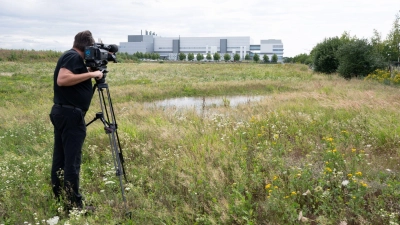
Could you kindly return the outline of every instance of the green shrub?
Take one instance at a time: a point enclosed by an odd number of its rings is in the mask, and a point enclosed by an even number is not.
[[[400,71],[395,71],[393,77],[390,72],[390,71],[379,69],[376,70],[369,74],[368,75],[365,79],[366,80],[372,80],[377,81],[381,83],[388,84],[400,84]]]

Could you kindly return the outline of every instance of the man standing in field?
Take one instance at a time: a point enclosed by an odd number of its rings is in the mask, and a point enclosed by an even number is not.
[[[82,148],[86,135],[86,125],[84,119],[85,114],[89,107],[93,95],[91,78],[101,79],[104,74],[100,71],[89,72],[84,61],[84,51],[86,46],[92,46],[95,42],[90,31],[86,30],[76,34],[73,45],[73,48],[65,52],[58,60],[54,73],[54,104],[51,110],[50,119],[54,127],[54,148],[51,173],[51,179],[53,191],[57,199],[60,200],[61,194],[65,191],[65,198],[68,210],[75,208],[82,209],[83,206],[82,197],[79,191],[79,178],[82,152]]]

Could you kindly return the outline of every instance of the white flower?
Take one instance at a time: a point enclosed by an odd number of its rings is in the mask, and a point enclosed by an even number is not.
[[[349,180],[346,180],[342,181],[342,186],[347,186],[349,184]]]
[[[59,219],[61,219],[57,216],[56,216],[52,218],[51,218],[46,221],[49,225],[56,225],[57,224]]]
[[[112,181],[107,181],[105,182],[106,186],[108,184],[114,184],[116,182]]]
[[[391,172],[391,170],[390,169],[386,169],[387,172]]]
[[[301,195],[305,196],[309,194],[311,194],[311,192],[312,191],[308,190],[306,192]]]

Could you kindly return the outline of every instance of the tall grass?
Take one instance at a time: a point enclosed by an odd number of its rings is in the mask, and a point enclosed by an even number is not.
[[[109,64],[108,82],[116,113],[125,160],[125,167],[129,182],[125,184],[127,204],[123,203],[112,160],[108,139],[100,123],[90,124],[83,154],[81,185],[86,203],[96,205],[96,212],[87,216],[77,213],[66,216],[62,206],[53,199],[49,177],[52,151],[52,127],[48,117],[52,102],[52,78],[55,62],[34,62],[30,63],[1,61],[0,66],[0,149],[0,175],[0,224],[46,224],[47,220],[59,216],[59,224],[278,224],[398,224],[400,211],[399,152],[399,113],[400,95],[398,87],[360,80],[344,80],[335,75],[316,74],[303,65],[224,64],[172,63]],[[262,101],[231,107],[227,104],[203,108],[201,112],[190,108],[186,109],[145,107],[145,103],[167,98],[191,96],[215,96],[226,102],[230,95],[265,95]],[[90,121],[100,108],[96,95],[85,120]],[[130,218],[124,214],[128,211],[132,213]]]

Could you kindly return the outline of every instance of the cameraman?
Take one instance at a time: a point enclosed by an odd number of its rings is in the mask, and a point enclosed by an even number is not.
[[[51,175],[52,189],[58,201],[65,190],[66,195],[67,211],[75,207],[81,210],[83,206],[82,197],[79,191],[79,178],[82,152],[82,148],[86,135],[86,125],[84,119],[85,114],[89,107],[93,94],[91,78],[101,79],[104,74],[100,71],[89,72],[84,61],[84,53],[85,47],[93,45],[95,42],[90,31],[86,30],[76,34],[73,45],[73,48],[65,52],[58,60],[54,73],[54,104],[51,110],[50,119],[54,127],[54,145]]]

